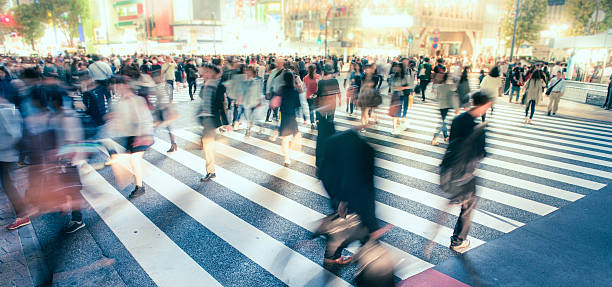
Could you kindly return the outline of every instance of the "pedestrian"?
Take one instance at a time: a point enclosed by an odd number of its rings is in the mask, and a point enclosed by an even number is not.
[[[429,63],[430,59],[426,57],[423,60],[423,62],[419,67],[418,75],[419,79],[419,87],[422,95],[422,99],[424,103],[425,101],[425,93],[428,85],[431,80],[431,76],[432,68],[431,64]]]
[[[187,79],[189,95],[192,102],[194,99],[193,95],[196,93],[197,89],[196,81],[198,77],[198,71],[195,65],[194,64],[194,60],[191,58],[187,60],[187,64],[185,66],[186,79]]]
[[[23,132],[22,126],[23,122],[20,114],[16,107],[5,98],[0,96],[0,137],[3,139],[0,142],[0,179],[3,189],[12,205],[16,215],[15,221],[7,226],[7,230],[13,230],[24,226],[31,223],[26,211],[27,206],[24,199],[18,191],[12,179],[11,174],[15,168],[15,164],[19,159],[19,155],[18,144],[22,138]]]
[[[457,94],[459,101],[459,103],[457,109],[462,108],[466,108],[469,106],[470,102],[470,90],[468,74],[469,68],[468,66],[465,66],[462,71],[457,85]]]
[[[361,64],[357,62],[351,64],[351,72],[348,79],[349,83],[348,89],[346,86],[346,79],[344,84],[346,92],[346,112],[352,115],[354,111],[354,107],[361,88],[362,80],[364,75]]]
[[[282,79],[283,79],[282,75],[285,71],[284,66],[284,59],[280,58],[276,59],[270,72],[268,78],[266,85],[266,100],[270,100],[276,96],[282,84]],[[269,122],[270,115],[273,114],[273,119],[278,121],[278,108],[269,108],[267,112],[265,121]]]
[[[449,141],[448,131],[446,122],[446,118],[449,110],[453,108],[453,101],[454,95],[452,79],[449,79],[448,73],[444,73],[444,74],[441,78],[442,83],[438,85],[438,92],[437,90],[438,98],[438,103],[441,119],[440,127],[437,128],[431,142],[435,146],[439,146],[437,139],[441,132],[445,142]]]
[[[485,72],[482,68],[480,71],[479,79],[478,77],[479,81],[479,84],[482,83],[483,80],[485,76]]]
[[[331,64],[325,64],[323,67],[324,76],[318,83],[317,87],[316,98],[317,111],[316,113],[318,122],[322,118],[326,118],[328,122],[333,122],[335,113],[336,103],[336,98],[340,91],[339,84],[337,79],[333,78],[333,68]]]
[[[225,109],[225,98],[226,88],[221,82],[221,72],[218,66],[212,65],[207,65],[203,68],[206,81],[203,87],[200,91],[200,105],[196,116],[203,128],[202,139],[202,146],[206,163],[206,175],[200,179],[204,182],[210,181],[216,177],[215,170],[215,142],[216,132],[219,127],[224,126],[227,131],[231,131],[231,125],[229,125]]]
[[[566,83],[563,77],[562,71],[558,70],[556,75],[549,81],[548,86],[546,93],[549,97],[548,109],[547,116],[555,115],[558,110],[559,101],[565,91],[565,87]]]
[[[264,101],[263,88],[263,80],[257,76],[257,68],[252,65],[247,67],[246,74],[247,78],[245,91],[243,97],[238,100],[239,104],[243,106],[246,117],[247,122],[247,126],[245,134],[246,138],[250,136],[252,127],[255,121],[256,113],[255,111],[263,106]]]
[[[525,100],[526,109],[525,110],[525,117],[524,124],[531,124],[532,120],[535,110],[537,104],[541,102],[542,96],[542,88],[547,86],[543,78],[543,73],[539,70],[534,70],[530,77],[530,78],[526,85]]]
[[[315,73],[315,65],[311,64],[307,66],[308,71],[303,80],[306,90],[306,98],[308,105],[310,122],[311,124],[311,129],[316,129],[316,122],[314,114],[316,93],[318,88],[318,82],[321,78],[321,76]]]
[[[604,103],[601,107],[609,111],[612,107],[612,74],[609,79],[610,81],[608,85],[606,98]]]
[[[373,114],[374,118],[375,124],[377,123],[375,116],[376,115],[374,109],[382,103],[382,98],[379,91],[375,89],[375,82],[372,77],[372,70],[366,65],[366,72],[363,79],[361,88],[360,93],[358,97],[357,104],[361,109],[361,125],[365,127],[369,124],[370,118]],[[365,128],[360,131],[365,132]]]
[[[106,100],[107,110],[111,105],[111,96],[109,88],[110,80],[113,75],[113,73],[109,65],[105,62],[97,55],[92,56],[93,63],[88,66],[88,70],[91,79],[95,81],[100,88]]]
[[[408,84],[407,89],[404,89],[400,99],[402,103],[402,111],[401,118],[402,124],[406,124],[407,110],[412,108],[413,102],[413,97],[412,93],[415,89],[416,77],[416,72],[415,70],[416,62],[412,60],[405,59],[402,61],[406,70],[405,74]]]
[[[502,79],[500,73],[499,67],[495,66],[490,70],[488,75],[484,77],[483,81],[480,84],[480,90],[482,91],[491,97],[491,101],[492,103],[491,108],[491,112],[493,112],[493,106],[497,97],[499,96],[499,91],[502,84]],[[482,117],[482,121],[484,122],[486,118],[486,113],[484,113]]]
[[[131,199],[138,197],[144,194],[142,159],[144,153],[153,143],[153,120],[149,104],[145,96],[138,95],[139,91],[143,89],[137,81],[141,79],[134,79],[125,78],[117,80],[116,88],[119,93],[120,97],[111,116],[111,127],[121,144],[129,155],[130,165],[134,175],[135,183],[135,187],[128,197]],[[110,164],[115,164],[116,154],[112,154]],[[143,78],[146,74],[141,75]]]
[[[390,98],[391,98],[389,110],[389,116],[391,116],[393,121],[393,128],[391,134],[396,135],[400,133],[400,122],[402,110],[402,98],[404,94],[404,90],[409,89],[409,85],[408,80],[405,74],[405,68],[401,62],[397,62],[392,65],[392,73],[390,85],[391,87],[391,93]]]
[[[293,73],[287,71],[283,76],[283,84],[279,90],[281,119],[279,129],[279,134],[282,139],[282,150],[284,158],[284,166],[287,167],[291,164],[291,150],[297,150],[299,145],[301,136],[299,132],[296,117],[296,112],[300,107],[300,103],[298,91],[295,86],[295,81]]]
[[[440,166],[440,187],[450,198],[449,204],[459,204],[461,208],[451,239],[450,248],[456,251],[462,251],[469,247],[470,242],[467,238],[471,225],[472,217],[478,201],[476,194],[476,179],[474,172],[480,161],[486,155],[485,146],[484,123],[479,125],[474,121],[489,109],[491,97],[480,91],[475,91],[472,95],[472,108],[454,118],[451,125],[449,144]]]
[[[517,103],[520,95],[521,87],[523,84],[523,70],[520,63],[518,63],[513,69],[511,79],[510,77],[511,89],[509,100],[509,103],[513,102],[512,101],[513,95],[516,93],[515,103],[516,101]]]
[[[166,88],[168,92],[168,97],[169,103],[173,103],[174,85],[176,78],[177,65],[172,58],[168,56],[165,62],[162,66],[161,70],[161,74],[166,84]]]

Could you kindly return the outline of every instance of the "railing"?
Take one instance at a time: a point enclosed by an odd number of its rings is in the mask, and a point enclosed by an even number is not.
[[[604,102],[608,91],[608,85],[596,83],[592,83],[573,81],[567,81],[564,94],[562,99],[582,103],[601,106]]]

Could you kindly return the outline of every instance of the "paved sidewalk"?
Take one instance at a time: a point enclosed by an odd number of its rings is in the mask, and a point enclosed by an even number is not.
[[[612,204],[612,184],[556,211],[508,234],[456,257],[451,258],[435,267],[403,281],[400,286],[469,286],[609,286],[612,270],[612,215],[609,208]]]
[[[33,284],[24,253],[21,240],[17,230],[9,231],[5,227],[15,221],[15,214],[8,198],[4,192],[0,192],[0,286],[33,286]]]

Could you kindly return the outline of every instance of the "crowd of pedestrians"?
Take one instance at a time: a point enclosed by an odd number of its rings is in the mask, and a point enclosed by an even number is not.
[[[171,144],[168,154],[180,149],[171,133],[179,114],[174,103],[175,94],[186,89],[190,99],[197,108],[193,115],[199,125],[206,174],[202,175],[201,182],[215,179],[215,139],[218,133],[244,130],[245,137],[263,131],[262,126],[273,127],[269,140],[276,141],[280,136],[285,168],[289,167],[301,144],[300,124],[317,130],[316,161],[317,173],[329,194],[334,212],[321,225],[320,234],[327,236],[329,244],[325,254],[325,265],[341,265],[349,263],[351,259],[340,256],[342,249],[351,241],[357,240],[368,246],[378,246],[377,241],[391,226],[378,227],[374,209],[375,191],[373,183],[374,151],[363,136],[369,126],[377,124],[382,102],[388,103],[388,114],[393,120],[391,135],[398,135],[410,126],[407,117],[414,104],[414,95],[420,95],[422,102],[436,98],[442,121],[430,143],[439,146],[438,136],[449,145],[441,167],[441,188],[462,208],[449,246],[458,251],[470,246],[467,238],[472,212],[476,205],[474,168],[484,156],[484,126],[487,112],[492,113],[494,100],[506,93],[517,102],[522,92],[527,124],[531,123],[536,105],[541,101],[543,92],[551,98],[547,114],[555,116],[565,85],[562,71],[558,70],[551,79],[546,69],[537,64],[525,69],[519,64],[511,66],[504,63],[491,67],[486,75],[482,70],[479,90],[471,91],[468,78],[469,66],[439,58],[434,61],[426,57],[401,57],[381,59],[365,57],[283,57],[272,55],[230,56],[147,56],[143,55],[103,57],[91,56],[4,59],[0,71],[0,171],[3,189],[14,206],[18,219],[7,228],[14,229],[30,224],[30,218],[56,211],[71,212],[71,219],[63,231],[72,233],[86,226],[80,211],[85,203],[80,194],[81,185],[78,169],[90,165],[100,169],[110,165],[117,177],[121,177],[121,158],[126,158],[133,177],[130,200],[144,194],[142,157],[154,142],[156,128],[168,131]],[[360,112],[360,125],[348,131],[335,132],[334,115],[342,105],[351,118],[355,112]],[[357,217],[363,229],[346,238],[340,238],[328,227]],[[27,167],[29,184],[25,193],[18,191],[10,175],[18,167]],[[456,114],[448,129],[447,117],[453,109]],[[101,154],[104,159],[98,166],[91,162]]]

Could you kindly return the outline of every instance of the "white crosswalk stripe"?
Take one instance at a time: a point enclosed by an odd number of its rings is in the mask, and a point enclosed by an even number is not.
[[[302,286],[348,286],[352,284],[352,277],[346,274],[335,274],[323,268],[322,260],[307,254],[293,243],[311,241],[307,236],[287,241],[284,228],[313,233],[319,220],[326,216],[328,195],[314,174],[315,166],[316,131],[301,126],[303,151],[292,155],[295,163],[288,167],[282,166],[282,149],[279,141],[272,141],[266,136],[272,133],[273,125],[258,121],[256,130],[250,138],[237,131],[222,133],[215,145],[219,156],[214,183],[202,183],[203,189],[185,180],[184,174],[205,174],[205,162],[201,151],[184,150],[180,147],[198,142],[197,128],[173,130],[180,148],[177,152],[166,154],[169,144],[161,132],[155,137],[155,143],[145,157],[147,195],[166,200],[183,212],[188,220],[196,222],[248,259],[244,266],[256,266],[279,281],[277,285]],[[477,188],[481,204],[474,214],[470,250],[529,223],[606,186],[612,177],[612,130],[606,125],[571,119],[542,119],[542,124],[529,127],[522,126],[520,108],[501,104],[492,116],[487,136],[489,158],[484,159],[477,175],[482,179]],[[381,107],[378,112],[379,124],[370,128],[364,135],[377,152],[375,186],[379,191],[376,200],[377,218],[383,222],[392,224],[395,228],[381,240],[400,263],[394,273],[400,280],[415,275],[456,254],[447,249],[459,206],[446,209],[447,201],[437,189],[438,181],[437,168],[445,151],[444,147],[429,144],[440,120],[435,104],[416,104],[408,114],[410,123],[400,136],[391,135],[390,118]],[[202,258],[184,251],[172,241],[179,240],[167,235],[132,204],[120,195],[111,180],[91,170],[84,178],[86,182],[103,188],[104,193],[84,192],[86,198],[99,216],[152,280],[160,286],[177,285],[224,285],[221,271],[201,263]],[[211,193],[221,189],[244,200],[249,210],[259,209],[258,213],[243,212]],[[336,113],[337,130],[342,131],[358,124],[359,119],[348,115],[339,108]],[[163,249],[164,257],[150,257],[145,254],[147,244]],[[434,251],[431,258],[424,255],[425,242],[434,242]],[[438,221],[437,214],[445,214],[448,219]],[[256,223],[270,219],[270,227]],[[354,253],[358,247],[350,246],[347,250]],[[179,264],[180,269],[165,267]],[[136,227],[139,235],[132,234]],[[128,216],[130,221],[120,221]]]

